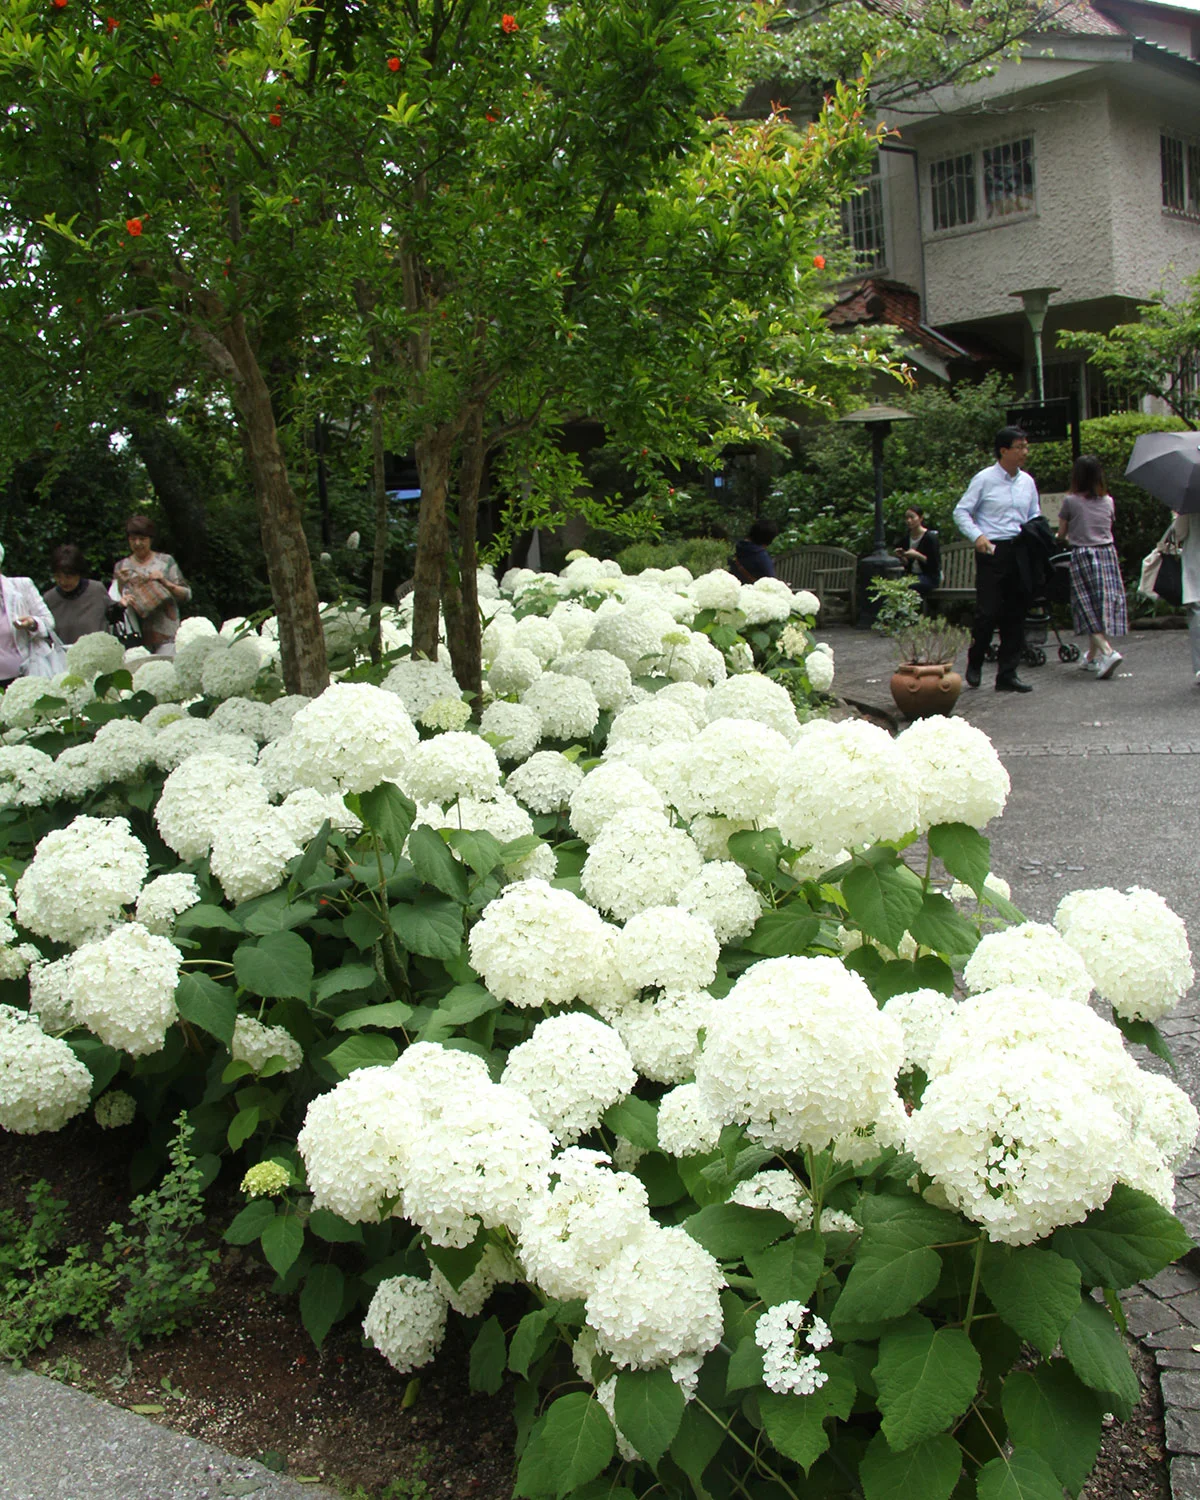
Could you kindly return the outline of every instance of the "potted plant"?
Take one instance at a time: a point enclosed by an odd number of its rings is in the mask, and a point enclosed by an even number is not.
[[[903,715],[909,719],[950,713],[963,687],[963,678],[953,670],[954,659],[968,639],[968,632],[941,617],[924,615],[922,599],[911,578],[879,579],[872,581],[871,594],[878,606],[873,628],[891,639],[899,662],[890,682],[893,699]]]

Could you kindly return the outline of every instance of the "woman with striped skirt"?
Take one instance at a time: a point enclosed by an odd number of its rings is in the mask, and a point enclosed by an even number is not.
[[[1069,541],[1071,548],[1070,566],[1074,628],[1076,633],[1090,635],[1090,648],[1081,666],[1100,679],[1110,678],[1123,658],[1111,639],[1128,633],[1126,598],[1113,537],[1115,503],[1106,490],[1101,464],[1094,455],[1081,455],[1073,464],[1069,493],[1064,496],[1059,515],[1057,538]]]

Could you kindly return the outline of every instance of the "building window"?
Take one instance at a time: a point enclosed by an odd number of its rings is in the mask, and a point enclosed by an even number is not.
[[[862,271],[883,269],[887,262],[882,179],[876,162],[875,170],[863,180],[862,191],[842,203],[842,226],[846,240],[854,255],[856,268]]]
[[[1160,137],[1160,152],[1162,207],[1166,211],[1200,218],[1200,144],[1162,133]]]
[[[1033,138],[1026,137],[932,162],[930,167],[931,219],[935,232],[977,224],[982,217],[983,222],[999,222],[1031,212],[1035,206],[1035,184]]]

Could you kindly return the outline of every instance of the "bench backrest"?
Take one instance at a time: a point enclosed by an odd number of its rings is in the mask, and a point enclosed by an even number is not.
[[[825,590],[844,591],[853,587],[857,565],[856,555],[843,548],[821,545],[812,545],[797,548],[775,557],[777,576],[796,589],[815,589],[819,573]]]
[[[975,551],[973,543],[964,541],[947,544],[941,551],[941,577],[940,588],[945,589],[973,589],[975,585]]]

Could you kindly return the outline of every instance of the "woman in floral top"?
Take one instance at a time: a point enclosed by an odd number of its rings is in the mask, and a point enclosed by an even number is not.
[[[114,571],[114,583],[119,591],[120,602],[138,618],[143,644],[153,654],[168,656],[174,655],[174,643],[180,622],[179,603],[190,601],[192,595],[175,560],[168,554],[157,552],[153,549],[154,526],[145,515],[134,515],[127,520],[126,530],[131,554],[116,564]]]

